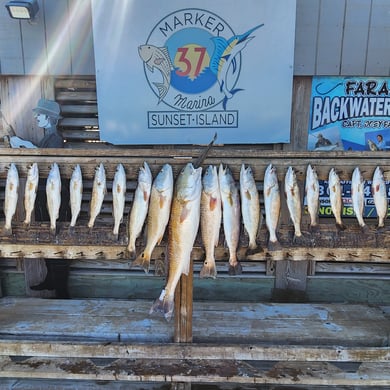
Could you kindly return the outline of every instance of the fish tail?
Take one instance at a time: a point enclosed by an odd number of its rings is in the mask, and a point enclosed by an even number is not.
[[[12,234],[12,227],[10,226],[5,225],[3,230],[3,234],[6,236],[11,236]]]
[[[237,275],[242,274],[242,267],[240,262],[238,261],[234,264],[229,264],[228,274],[231,275]]]
[[[230,96],[229,97],[225,95],[225,96],[222,103],[223,109],[226,110],[227,101],[231,98],[238,92],[244,90],[240,88],[235,88],[237,89],[234,89],[230,91],[228,92],[230,92]]]
[[[341,222],[337,223],[336,222],[336,227],[338,231],[344,231],[346,228],[346,226]]]
[[[155,82],[154,85],[157,87],[159,95],[159,104],[167,94],[168,93],[168,89],[167,85],[163,83],[159,83]]]
[[[148,273],[149,271],[150,263],[150,259],[151,257],[149,253],[144,250],[137,258],[133,261],[132,266],[140,266],[144,269],[145,273]]]
[[[200,271],[200,278],[211,278],[216,279],[217,273],[215,262],[216,261],[211,261],[205,260],[201,270]]]
[[[165,295],[165,290],[164,288],[158,299],[156,299],[151,308],[149,314],[153,314],[155,312],[159,313],[163,313],[166,320],[169,321],[172,317],[172,316],[174,309],[174,299],[172,295],[172,297],[168,296]]]

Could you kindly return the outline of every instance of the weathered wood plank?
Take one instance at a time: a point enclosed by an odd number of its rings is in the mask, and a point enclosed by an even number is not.
[[[337,346],[350,347],[379,348],[387,346],[389,341],[390,323],[380,308],[363,305],[323,304],[284,304],[236,302],[194,302],[192,326],[193,339],[195,343],[204,343],[222,347],[226,345],[252,343],[256,346],[264,345]],[[136,300],[44,300],[36,298],[23,299],[9,298],[1,298],[0,303],[0,339],[16,340],[31,339],[37,342],[37,350],[30,356],[37,356],[39,346],[41,342],[75,340],[95,343],[98,350],[107,343],[164,343],[173,341],[174,323],[166,321],[161,315],[148,313],[152,302]],[[7,344],[1,344],[0,354],[8,354]],[[219,359],[210,352],[208,358]],[[82,344],[78,353],[84,353]]]
[[[232,360],[216,361],[210,361],[203,359],[191,361],[186,361],[175,359],[163,361],[119,359],[114,361],[99,363],[99,361],[87,359],[60,359],[30,358],[19,361],[13,361],[7,357],[0,360],[1,377],[52,379],[62,378],[64,380],[92,381],[93,380],[105,383],[111,387],[112,382],[114,386],[120,382],[167,382],[187,384],[193,383],[224,383],[224,389],[228,384],[245,385],[263,385],[267,384],[282,385],[317,385],[387,386],[390,377],[389,372],[390,364],[370,365],[363,365],[352,371],[348,369],[344,370],[329,363],[279,362],[269,367],[259,367],[256,363]],[[84,382],[78,382],[82,388]]]

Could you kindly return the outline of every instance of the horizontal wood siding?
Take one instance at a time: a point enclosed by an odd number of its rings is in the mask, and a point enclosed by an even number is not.
[[[297,0],[294,72],[295,76],[331,75],[362,76],[390,76],[390,58],[389,23],[390,1],[384,0]],[[39,0],[40,8],[36,22],[30,23],[11,19],[3,6],[0,16],[0,75],[95,75],[91,6],[90,0]]]

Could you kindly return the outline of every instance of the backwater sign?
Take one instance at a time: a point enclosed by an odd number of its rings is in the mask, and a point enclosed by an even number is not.
[[[383,150],[390,150],[390,78],[374,77],[367,78],[355,77],[313,77],[312,85],[311,112],[308,133],[308,150],[368,150],[372,151]]]
[[[97,0],[92,0],[94,40],[100,130],[102,140],[117,144],[154,144],[163,143],[186,144],[208,143],[218,133],[217,143],[288,143],[290,138],[290,127],[296,0],[244,0],[240,2],[230,0],[198,1],[166,1],[152,0],[136,1],[114,0],[109,2]]]

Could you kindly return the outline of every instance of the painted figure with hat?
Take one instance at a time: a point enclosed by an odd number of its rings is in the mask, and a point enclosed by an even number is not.
[[[14,148],[64,148],[64,141],[62,137],[58,132],[57,128],[58,120],[61,119],[59,104],[55,101],[42,98],[38,102],[37,107],[33,108],[34,117],[36,118],[38,126],[44,129],[44,136],[37,146],[31,142],[23,139],[13,134],[9,139],[10,146]]]

